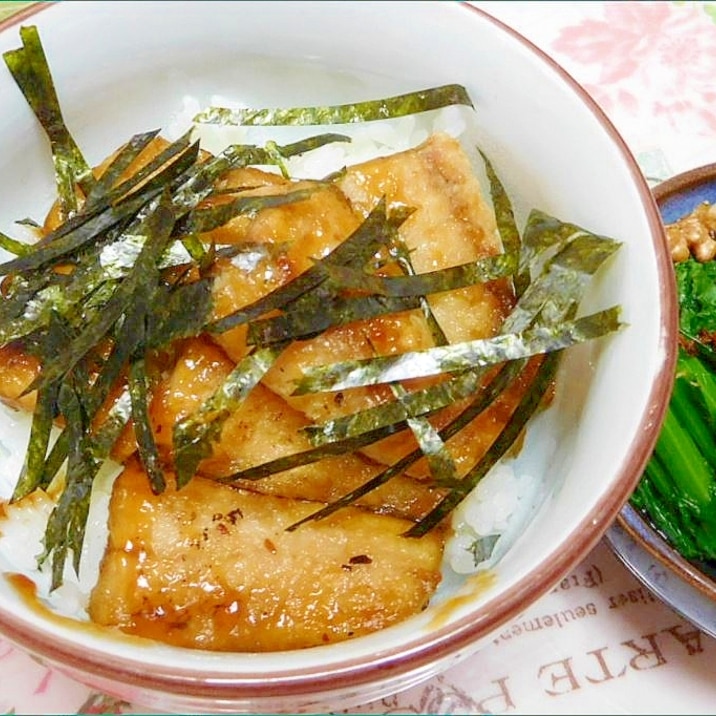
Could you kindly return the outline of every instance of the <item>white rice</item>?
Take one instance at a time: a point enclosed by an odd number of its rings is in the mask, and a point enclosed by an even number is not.
[[[38,490],[19,502],[4,505],[5,516],[0,520],[0,571],[20,573],[31,578],[36,585],[38,597],[59,614],[87,620],[87,606],[90,593],[98,578],[100,563],[107,543],[108,529],[107,524],[109,499],[113,482],[120,469],[118,465],[108,462],[100,471],[95,479],[78,574],[74,570],[70,552],[64,571],[64,580],[61,588],[51,591],[51,575],[49,559],[38,567],[38,561],[44,552],[44,535],[46,524],[55,503],[49,493]],[[0,473],[0,499],[8,500],[12,494],[14,486],[21,469],[30,426],[30,416],[0,404],[0,459],[4,469]]]
[[[411,148],[423,142],[432,132],[443,131],[461,140],[471,158],[489,201],[489,195],[477,149],[473,111],[463,107],[449,107],[408,117],[354,125],[297,127],[264,127],[250,128],[201,125],[194,129],[204,148],[216,154],[231,143],[264,144],[268,139],[283,144],[328,131],[349,135],[352,143],[335,143],[287,161],[287,167],[293,176],[319,179],[348,165]],[[52,500],[45,495],[34,496],[6,509],[7,516],[0,525],[0,570],[24,573],[37,584],[38,596],[59,613],[86,620],[89,595],[96,581],[107,538],[108,505],[113,480],[118,472],[118,466],[108,465],[95,482],[79,576],[74,573],[69,555],[62,587],[50,593],[49,564],[38,569],[38,556],[42,554],[44,529],[53,505]],[[538,480],[520,470],[515,462],[503,462],[495,467],[453,514],[454,535],[448,540],[444,557],[444,573],[466,574],[493,566],[514,541],[534,508],[539,490]],[[9,499],[21,467],[31,418],[0,405],[0,461],[4,468],[0,473],[0,498]],[[200,108],[194,100],[187,98],[166,129],[165,136],[173,140],[183,134]],[[222,97],[215,97],[212,105],[232,107]],[[476,558],[476,546],[487,547]]]
[[[468,574],[492,567],[512,542],[519,528],[534,509],[538,483],[529,473],[520,474],[510,460],[496,465],[478,484],[472,492],[452,513],[453,534],[447,543],[444,555],[444,565],[459,574]]]

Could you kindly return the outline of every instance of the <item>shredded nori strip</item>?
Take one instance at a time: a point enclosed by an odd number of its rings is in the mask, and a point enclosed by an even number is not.
[[[466,287],[479,283],[487,282],[511,276],[514,269],[514,261],[504,253],[471,262],[429,272],[397,276],[385,276],[360,270],[351,266],[327,265],[326,271],[333,283],[339,285],[344,289],[368,291],[374,294],[394,297],[425,296]]]
[[[258,318],[273,310],[283,308],[326,281],[328,277],[325,265],[345,265],[353,262],[363,266],[379,249],[391,243],[398,228],[412,213],[412,209],[388,212],[385,201],[381,200],[356,230],[351,234],[327,256],[293,279],[253,303],[207,325],[207,330],[212,333],[221,333]]]
[[[153,492],[158,495],[163,492],[166,486],[166,482],[157,447],[152,430],[149,415],[149,404],[148,378],[146,372],[146,360],[142,353],[131,360],[128,378],[129,393],[131,401],[132,417],[139,455],[142,465],[148,476]]]
[[[96,181],[86,198],[83,209],[91,208],[96,203],[103,202],[125,172],[142,151],[159,135],[159,129],[135,135],[121,148],[100,177]]]
[[[80,187],[86,194],[90,192],[94,183],[94,177],[89,166],[65,124],[54,84],[36,26],[22,26],[19,31],[23,46],[17,49],[5,52],[3,56],[7,66],[46,133],[50,142],[60,202],[65,216],[71,215],[77,208],[76,186]]]
[[[118,224],[124,219],[135,219],[150,200],[156,198],[165,190],[167,182],[179,175],[195,162],[198,152],[198,145],[192,145],[181,153],[176,159],[148,181],[142,188],[131,193],[125,198],[109,206],[102,208],[102,204],[88,214],[77,214],[48,234],[24,255],[11,260],[0,265],[0,274],[22,273],[46,268],[64,260],[68,260],[76,252],[89,244]]]
[[[17,256],[25,255],[31,248],[31,244],[24,243],[7,235],[0,231],[0,248],[8,252]]]
[[[195,412],[175,425],[173,430],[174,460],[178,488],[184,485],[195,475],[198,464],[202,459],[211,455],[213,442],[218,439],[225,421],[244,401],[282,352],[287,344],[278,344],[271,347],[260,349],[250,354],[240,361],[235,368],[224,381],[220,389]]]
[[[437,434],[444,442],[455,435],[491,405],[494,400],[515,380],[526,365],[526,360],[505,363],[489,383],[460,414]],[[424,456],[419,448],[399,460],[371,479],[340,498],[288,527],[292,530],[309,521],[322,519],[351,504],[404,472]],[[237,474],[232,477],[246,479],[246,476],[267,476],[259,473],[260,468],[254,468]]]
[[[523,396],[511,417],[495,441],[477,464],[430,512],[419,520],[405,534],[409,537],[420,537],[442,522],[452,511],[476,486],[487,473],[507,452],[513,445],[529,420],[538,409],[545,395],[552,386],[562,354],[560,350],[547,355],[539,368],[537,376]]]
[[[414,436],[421,452],[426,458],[434,484],[440,487],[453,487],[458,481],[458,473],[456,463],[445,443],[440,436],[439,432],[423,414],[419,416],[411,416],[407,418],[407,424]],[[392,388],[400,402],[407,392],[398,384],[393,384]]]
[[[346,390],[351,388],[431,376],[533,356],[561,349],[605,335],[620,328],[619,307],[615,306],[557,326],[545,326],[539,325],[520,333],[501,334],[489,339],[479,339],[392,356],[350,361],[306,369],[294,392],[295,396],[311,392]]]
[[[139,293],[139,289],[151,274],[168,242],[175,220],[175,215],[168,204],[168,198],[165,193],[164,199],[157,202],[146,215],[141,217],[135,228],[136,233],[146,236],[146,241],[131,271],[122,283],[118,286],[101,312],[96,313],[74,340],[55,354],[46,356],[41,375],[27,390],[31,390],[59,378],[70,370],[80,359],[97,346]]]
[[[325,125],[359,123],[394,118],[454,105],[463,105],[474,107],[465,87],[455,84],[441,86],[382,99],[339,105],[289,108],[241,109],[234,110],[218,107],[211,107],[196,115],[193,121],[198,124],[206,123],[211,124],[252,126],[273,125]]]
[[[309,436],[313,444],[318,446],[326,443],[351,438],[386,426],[398,424],[406,420],[409,415],[415,416],[429,414],[474,394],[479,387],[484,377],[484,369],[472,369],[457,374],[449,379],[416,391],[407,391],[400,401],[393,401],[382,404],[319,424],[310,425],[303,429]]]
[[[57,588],[62,583],[66,558],[69,552],[73,552],[74,571],[79,574],[79,565],[84,538],[93,480],[99,468],[99,463],[94,458],[88,448],[88,440],[89,424],[81,406],[81,400],[75,388],[68,381],[62,383],[59,393],[59,402],[61,413],[66,417],[69,433],[68,467],[62,492],[49,518],[45,534],[45,550],[40,559],[41,564],[52,554],[52,589]]]
[[[317,293],[304,295],[305,300],[296,301],[294,310],[280,316],[251,322],[246,342],[256,345],[263,345],[290,340],[303,340],[319,334],[333,327],[386,315],[419,308],[421,304],[420,299],[413,297],[368,296],[349,298],[330,296],[325,297]]]
[[[41,484],[44,470],[46,456],[50,441],[52,428],[56,417],[56,406],[58,395],[59,383],[47,385],[38,391],[31,426],[31,430],[25,459],[20,476],[13,491],[12,500],[16,501],[28,495]]]
[[[190,212],[185,219],[177,228],[180,234],[208,232],[225,224],[235,217],[243,214],[254,215],[263,209],[282,206],[291,203],[299,202],[309,198],[318,188],[314,187],[309,189],[298,189],[290,192],[274,195],[250,196],[240,196],[230,201],[210,207],[199,207]]]
[[[480,151],[490,185],[492,201],[497,225],[504,251],[504,257],[511,262],[518,263],[522,244],[522,239],[515,219],[511,201],[498,175],[491,162],[485,153]],[[516,295],[520,297],[529,284],[530,278],[524,267],[519,271],[515,271],[515,266],[510,265],[514,273],[513,282]]]

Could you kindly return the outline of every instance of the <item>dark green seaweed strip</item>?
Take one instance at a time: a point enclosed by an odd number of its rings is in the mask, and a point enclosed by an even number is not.
[[[136,437],[139,457],[143,467],[149,479],[152,490],[156,495],[164,491],[166,483],[163,471],[160,464],[160,459],[151,424],[148,405],[149,404],[145,357],[141,354],[134,356],[130,363],[128,375],[128,389],[131,400],[132,416],[134,431]]]
[[[609,242],[614,242],[611,238],[595,234],[575,224],[563,221],[540,210],[533,209],[529,215],[522,236],[522,249],[520,259],[520,272],[528,271],[535,266],[537,261],[549,256],[550,252],[563,247],[577,237],[582,235],[586,235]]]
[[[141,265],[141,254],[137,261],[140,266],[141,280],[134,287],[133,303],[126,309],[123,319],[134,344],[134,349],[129,361],[128,380],[127,386],[131,404],[131,414],[137,445],[139,458],[148,478],[154,495],[164,491],[166,484],[149,414],[149,380],[146,369],[146,337],[148,318],[153,306],[160,300],[159,282],[160,278],[159,260],[175,224],[175,212],[169,208],[170,199],[167,192],[163,196],[163,207],[167,214],[167,219],[150,226],[145,245],[156,240],[158,245],[153,251],[147,254],[145,266]]]
[[[137,332],[133,321],[123,321],[113,341],[112,348],[92,386],[83,387],[83,408],[86,413],[88,421],[92,421],[100,407],[104,404],[115,382],[119,377],[130,355],[136,351],[141,337]],[[93,434],[90,449],[97,459],[106,459],[116,439],[131,415],[131,401],[126,393],[127,404],[123,403],[124,395],[117,399],[96,434]],[[40,486],[47,487],[60,469],[68,454],[70,437],[70,430],[66,426],[56,440],[46,460]]]
[[[119,208],[108,208],[97,214],[88,216],[76,215],[68,220],[55,232],[51,232],[48,237],[52,236],[54,240],[47,243],[39,242],[33,245],[32,250],[16,258],[0,264],[0,275],[34,271],[58,261],[95,239],[123,219],[136,213],[146,201],[142,196],[131,202],[126,202]]]
[[[523,330],[532,323],[535,317],[546,305],[550,305],[555,316],[552,320],[561,320],[561,316],[570,310],[576,308],[593,276],[604,262],[608,258],[618,250],[621,244],[613,240],[586,233],[578,233],[569,235],[568,240],[555,241],[553,245],[558,247],[557,253],[543,266],[540,275],[528,286],[502,327],[502,331],[518,331]]]
[[[352,233],[327,256],[319,261],[295,278],[254,302],[207,325],[207,331],[214,333],[220,333],[253,320],[272,310],[282,308],[325,281],[328,276],[323,266],[327,263],[333,265],[347,264],[354,261],[361,265],[370,259],[379,248],[391,242],[398,228],[408,216],[407,212],[393,212],[387,216],[385,200],[381,200],[356,230]]]
[[[16,256],[20,256],[26,254],[31,249],[31,245],[22,242],[12,238],[0,231],[0,248]]]
[[[196,173],[185,186],[179,188],[175,194],[175,205],[195,206],[198,194],[203,198],[210,193],[215,193],[214,183],[223,174],[232,169],[255,165],[270,165],[275,163],[276,153],[285,159],[305,153],[330,143],[351,141],[349,137],[333,133],[325,133],[303,139],[297,142],[275,147],[274,153],[269,152],[266,148],[253,145],[243,145],[237,144],[226,147],[222,152],[197,166]]]
[[[491,196],[498,230],[505,253],[513,262],[514,269],[518,269],[518,260],[521,252],[522,240],[514,215],[511,201],[498,175],[490,161],[484,153],[480,151],[490,185]],[[530,283],[529,273],[522,268],[514,273],[513,282],[516,295],[520,297]]]
[[[198,464],[202,459],[211,455],[212,445],[219,437],[225,421],[238,408],[280,355],[287,344],[279,344],[270,347],[257,350],[241,360],[227,377],[220,388],[195,412],[175,424],[173,431],[174,458],[177,486],[182,487],[195,475]]]
[[[437,434],[445,442],[469,424],[481,413],[515,380],[526,365],[526,360],[508,362],[502,366],[490,382],[461,413]],[[363,484],[317,511],[288,527],[289,532],[310,521],[323,519],[340,509],[354,503],[361,498],[404,472],[424,456],[421,449],[416,449]],[[240,472],[237,476],[243,476]]]
[[[196,170],[196,161],[199,155],[199,143],[191,143],[191,134],[187,132],[175,141],[168,145],[138,170],[118,184],[105,194],[98,197],[95,203],[82,209],[85,210],[95,210],[96,203],[100,208],[118,203],[140,193],[153,197],[156,190],[162,190],[173,181],[181,179],[187,173],[191,176]]]
[[[21,499],[33,491],[41,483],[55,415],[55,410],[58,392],[58,384],[49,384],[38,392],[32,418],[31,427],[24,463],[17,483],[14,489],[11,500],[16,501]]]
[[[562,350],[547,355],[540,366],[536,376],[526,391],[512,415],[496,439],[485,454],[460,482],[458,486],[454,487],[433,509],[405,533],[407,537],[421,537],[440,523],[475,488],[478,483],[489,471],[508,451],[516,441],[528,421],[541,405],[544,396],[552,385],[562,356]]]
[[[44,540],[45,548],[40,563],[52,556],[52,590],[62,584],[65,562],[69,551],[73,551],[73,564],[75,572],[79,574],[79,565],[85,534],[92,487],[95,477],[127,422],[128,413],[122,414],[115,404],[97,436],[89,434],[90,419],[83,411],[80,396],[67,380],[60,390],[60,411],[66,418],[67,426],[61,436],[66,435],[67,468],[64,488],[46,526]]]
[[[69,441],[68,464],[64,488],[46,524],[44,552],[41,558],[42,563],[52,554],[52,590],[62,583],[66,559],[69,551],[73,552],[75,572],[79,573],[79,564],[89,508],[92,483],[99,466],[87,448],[86,435],[89,426],[81,408],[80,398],[68,381],[62,383],[59,393],[60,412],[65,416],[70,436]]]
[[[425,296],[466,287],[479,283],[483,283],[510,276],[514,270],[515,260],[505,254],[495,255],[468,263],[424,273],[417,273],[399,276],[384,276],[368,273],[350,266],[328,265],[325,270],[334,283],[345,289],[362,290],[380,295],[397,297],[404,296]]]
[[[132,400],[127,389],[112,405],[98,428],[92,435],[90,441],[90,450],[95,459],[99,461],[105,461],[110,455],[112,449],[132,416]]]
[[[421,311],[425,319],[433,341],[434,345],[442,345],[450,343],[441,325],[434,313],[426,295],[420,295],[419,299]],[[391,248],[391,254],[402,271],[405,276],[412,276],[416,275],[416,271],[412,262],[410,249],[405,243],[402,237],[398,236],[393,244]]]
[[[49,139],[55,171],[60,201],[66,216],[77,210],[75,186],[79,185],[86,194],[90,192],[94,183],[94,178],[91,170],[65,124],[54,84],[37,28],[33,26],[22,26],[19,32],[23,47],[4,53],[4,60],[16,82],[46,133]]]
[[[243,214],[253,215],[266,208],[277,207],[306,200],[312,196],[318,189],[320,185],[275,195],[245,196],[240,196],[228,202],[209,207],[193,209],[177,228],[178,233],[198,233],[210,231],[225,224],[236,216]]]
[[[178,286],[159,286],[153,300],[152,309],[147,318],[148,323],[146,341],[147,348],[159,348],[179,339],[198,335],[201,331],[212,306],[212,294],[213,278],[202,278],[195,282]]]
[[[98,344],[134,299],[137,291],[148,275],[151,276],[169,240],[175,221],[175,215],[170,205],[168,195],[164,194],[149,210],[146,216],[138,220],[134,233],[145,236],[145,241],[133,267],[124,280],[119,284],[102,311],[92,316],[76,339],[55,354],[48,356],[39,379],[32,384],[28,390],[57,379],[71,370],[78,361]]]
[[[398,432],[408,426],[406,420],[396,419],[393,423],[368,431],[363,431],[352,436],[335,440],[304,451],[287,455],[237,472],[217,479],[223,482],[230,482],[242,479],[249,480],[257,480],[299,466],[313,463],[323,458],[352,452]],[[441,439],[447,440],[458,432],[488,407],[517,376],[527,361],[513,361],[502,366],[490,382],[483,388],[466,409],[439,432]],[[409,461],[399,469],[404,470],[422,457],[422,452],[418,449],[405,458]],[[357,489],[365,489],[361,496],[375,488],[365,486]],[[399,472],[391,472],[390,476],[395,476]],[[391,477],[383,477],[386,482]],[[351,501],[348,495],[344,499]]]
[[[201,200],[212,194],[216,194],[215,184],[218,179],[229,170],[256,164],[272,164],[275,158],[266,149],[251,145],[229,145],[218,155],[195,165],[184,183],[173,192],[173,203],[180,217],[198,205]],[[203,226],[185,227],[181,240],[194,261],[201,263],[206,260],[206,251],[204,246],[193,233],[199,231],[208,231],[221,225],[238,213],[264,208],[258,205],[251,208],[241,203],[245,198],[234,207],[216,207],[199,211],[204,213]],[[350,138],[335,133],[324,133],[293,143],[275,148],[282,158],[286,158],[307,152],[329,143],[350,141]],[[298,200],[298,194],[293,197]]]
[[[196,115],[193,120],[196,124],[209,124],[255,126],[276,125],[324,125],[358,123],[399,117],[454,105],[474,106],[464,86],[454,84],[450,84],[382,99],[338,105],[286,108],[239,109],[234,110],[218,107],[210,107]]]
[[[198,144],[190,145],[190,135],[187,133],[164,149],[140,169],[107,193],[98,197],[92,204],[83,206],[81,211],[44,236],[33,246],[33,250],[39,250],[66,240],[67,235],[71,234],[91,219],[115,209],[118,217],[132,219],[142,206],[142,196],[146,203],[157,196],[172,182],[182,177],[195,163],[199,150]],[[103,226],[89,238],[103,237],[105,231],[114,225],[111,221],[106,227]],[[16,266],[5,272],[22,270]],[[0,267],[1,274],[5,265]]]
[[[431,413],[467,397],[478,389],[484,376],[484,370],[477,369],[460,373],[440,383],[415,391],[406,392],[401,401],[391,401],[322,423],[307,426],[304,430],[309,436],[313,444],[317,446],[329,442],[345,440],[379,428],[404,422],[409,415],[416,416]]]
[[[27,276],[15,275],[6,277],[2,282],[2,301],[0,301],[0,330],[4,321],[11,321],[23,315],[37,294],[47,289],[56,277],[49,272],[36,272]]]
[[[109,193],[130,165],[158,134],[159,129],[135,135],[121,148],[102,174],[96,181],[86,199],[84,207],[92,207],[95,203],[105,199]]]
[[[284,158],[289,158],[293,156],[298,156],[331,143],[349,143],[353,140],[348,136],[335,133],[322,133],[322,134],[311,136],[286,145],[276,145],[276,151]]]
[[[164,169],[139,190],[112,206],[89,215],[79,214],[66,221],[56,230],[51,232],[28,253],[0,265],[0,275],[18,272],[33,271],[64,258],[91,242],[124,219],[135,216],[150,200],[156,198],[165,188],[167,182],[177,174],[182,172],[195,161],[199,146],[194,145],[181,153],[175,161]]]
[[[46,457],[48,452],[53,425],[57,414],[57,404],[60,387],[59,381],[43,385],[37,392],[35,407],[33,413],[29,439],[27,445],[25,458],[20,477],[12,496],[13,501],[21,499],[43,483]],[[29,354],[41,356],[42,354],[55,352],[73,338],[73,331],[60,315],[52,314],[46,333],[27,343],[25,349]],[[78,373],[85,380],[89,380],[84,367],[80,367]]]
[[[422,454],[426,459],[434,484],[440,487],[452,487],[457,481],[457,466],[454,459],[440,435],[438,429],[434,427],[424,415],[415,416],[410,414],[407,420],[407,424],[414,436]],[[390,384],[400,403],[408,392],[399,384]]]
[[[211,476],[216,480],[223,483],[232,483],[241,480],[259,480],[284,471],[307,464],[311,464],[325,458],[354,452],[381,439],[392,435],[406,427],[406,423],[379,428],[370,432],[365,432],[355,437],[326,443],[313,448],[290,454],[220,477]]]
[[[307,369],[293,394],[299,395],[311,392],[338,390],[436,375],[528,357],[565,348],[595,338],[603,336],[618,329],[622,325],[619,321],[619,307],[615,306],[558,326],[537,325],[522,333],[500,334],[492,338],[469,341],[391,356],[349,361]]]
[[[289,312],[279,316],[256,321],[249,324],[247,343],[257,345],[267,345],[288,340],[304,340],[334,327],[357,321],[419,308],[421,304],[419,298],[411,297],[363,296],[359,297],[323,296],[308,293],[306,302],[299,299]]]
[[[264,149],[251,145],[229,145],[221,153],[195,165],[188,174],[186,179],[174,192],[172,198],[174,206],[179,216],[183,216],[187,211],[194,208],[202,200],[214,192],[215,188],[215,182],[225,173],[233,169],[259,163],[268,163],[269,159]]]
[[[71,275],[49,272],[44,274],[47,280],[45,286],[31,292],[20,291],[6,299],[0,305],[0,345],[22,338],[47,326],[53,314],[60,316],[69,323],[80,323],[92,312],[94,302],[101,296],[103,285],[107,290],[113,282],[108,280],[104,269],[95,262],[75,269]],[[6,312],[1,309],[14,309],[20,309]]]
[[[211,477],[219,482],[230,483],[240,480],[259,480],[293,468],[311,464],[328,457],[354,452],[383,438],[393,435],[406,427],[408,423],[391,425],[369,432],[365,432],[355,437],[328,443],[294,453],[288,454],[221,477]]]

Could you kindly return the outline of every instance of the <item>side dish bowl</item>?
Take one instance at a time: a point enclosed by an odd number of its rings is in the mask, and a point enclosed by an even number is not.
[[[543,483],[541,504],[527,527],[488,575],[446,581],[429,607],[415,618],[364,638],[301,651],[252,654],[212,653],[166,646],[112,633],[49,612],[13,575],[13,563],[0,563],[0,634],[38,657],[90,685],[146,707],[187,712],[324,711],[347,708],[405,689],[451,666],[479,648],[496,629],[523,611],[581,561],[606,531],[636,485],[656,439],[673,379],[676,339],[676,300],[670,261],[656,204],[630,152],[600,109],[564,71],[518,34],[466,3],[420,2],[186,2],[176,5],[154,2],[66,2],[34,6],[21,23],[38,25],[68,125],[91,161],[98,162],[135,132],[176,125],[189,106],[207,106],[222,98],[250,106],[292,106],[353,102],[451,83],[464,84],[476,105],[480,147],[494,164],[512,198],[519,226],[533,207],[624,243],[588,296],[584,308],[621,305],[625,328],[616,334],[569,351],[560,369],[553,404],[529,425],[519,460]],[[0,194],[0,231],[11,232],[14,220],[46,212],[54,195],[46,145],[32,114],[4,67],[0,67]],[[20,20],[12,18],[0,26],[0,52],[18,47]],[[0,432],[0,442],[7,443],[9,432]]]
[[[620,512],[617,519],[607,533],[607,538],[616,553],[635,575],[666,603],[706,633],[716,637],[716,569],[712,564],[688,560],[677,551],[653,525],[649,519],[632,505],[628,503]],[[671,224],[688,215],[703,202],[716,204],[716,164],[708,164],[673,176],[654,187],[653,192],[665,224]]]

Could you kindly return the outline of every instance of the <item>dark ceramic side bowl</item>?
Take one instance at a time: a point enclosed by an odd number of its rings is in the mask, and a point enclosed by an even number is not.
[[[658,596],[675,610],[709,635],[716,637],[716,564],[689,561],[679,554],[639,511],[628,502],[621,511],[615,523],[605,535],[617,554],[630,570]],[[653,191],[664,223],[670,224],[687,215],[702,202],[716,203],[716,162],[678,174],[655,187]]]

